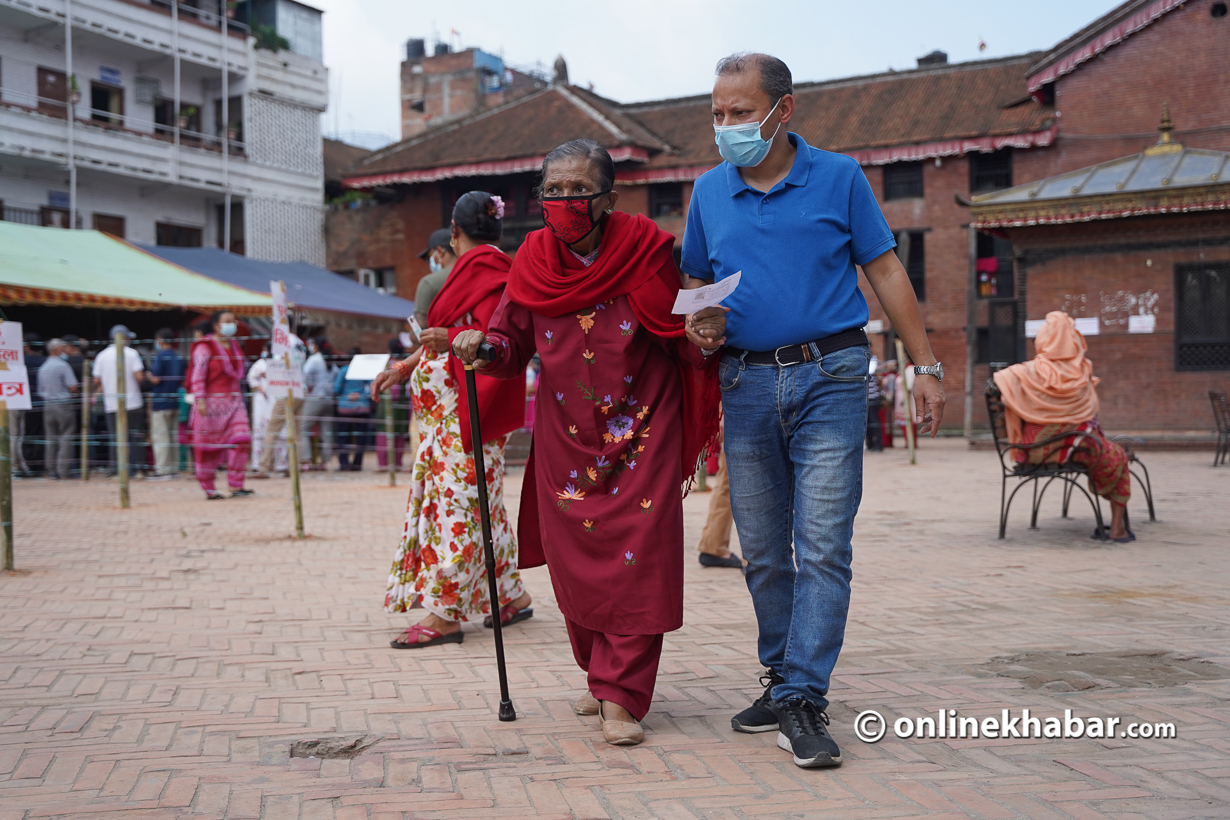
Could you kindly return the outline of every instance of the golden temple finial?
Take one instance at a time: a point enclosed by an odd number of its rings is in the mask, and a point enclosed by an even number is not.
[[[1168,104],[1164,102],[1163,106],[1161,122],[1158,129],[1161,134],[1158,144],[1167,144],[1172,142],[1171,133],[1174,128],[1173,122],[1170,115]]]
[[[1145,155],[1150,156],[1161,154],[1180,153],[1185,149],[1181,144],[1172,139],[1172,133],[1174,125],[1169,112],[1168,103],[1163,103],[1161,122],[1157,130],[1162,134],[1157,143],[1145,149]]]

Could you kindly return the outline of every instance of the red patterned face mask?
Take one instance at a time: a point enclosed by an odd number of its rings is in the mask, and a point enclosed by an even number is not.
[[[572,245],[587,237],[600,223],[601,219],[595,220],[592,215],[592,204],[595,199],[610,192],[602,192],[592,195],[582,196],[545,198],[541,199],[543,220],[547,228],[565,244]]]

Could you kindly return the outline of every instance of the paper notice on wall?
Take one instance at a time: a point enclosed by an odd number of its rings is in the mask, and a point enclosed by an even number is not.
[[[677,314],[692,314],[709,307],[715,306],[735,291],[741,278],[741,270],[732,275],[714,284],[690,290],[680,290],[675,301],[672,313]]]
[[[1025,325],[1025,334],[1026,338],[1036,338],[1040,329],[1045,325],[1045,320],[1026,320]]]
[[[1087,317],[1085,318],[1075,318],[1074,321],[1076,330],[1085,336],[1099,335],[1100,323],[1098,318],[1094,317]]]
[[[1155,332],[1156,326],[1156,316],[1152,314],[1145,315],[1134,315],[1128,317],[1128,332],[1131,334],[1151,334]]]
[[[22,323],[0,320],[0,399],[4,400],[8,410],[32,410],[29,380],[24,360]]]

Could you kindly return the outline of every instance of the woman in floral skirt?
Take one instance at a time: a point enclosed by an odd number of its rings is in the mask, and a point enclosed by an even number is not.
[[[464,641],[461,622],[490,611],[481,536],[477,486],[462,365],[449,351],[451,340],[463,330],[484,330],[503,294],[512,260],[490,242],[498,241],[502,230],[503,202],[485,192],[470,192],[460,198],[453,212],[452,245],[459,258],[446,284],[429,307],[429,328],[423,331],[421,355],[396,364],[373,381],[372,396],[406,380],[421,436],[413,470],[413,485],[404,530],[389,576],[384,609],[395,614],[422,606],[427,616],[390,643],[394,648],[407,649]],[[502,625],[532,617],[531,600],[516,569],[517,549],[503,501],[504,449],[508,434],[524,425],[524,384],[478,375],[478,399],[497,573]]]

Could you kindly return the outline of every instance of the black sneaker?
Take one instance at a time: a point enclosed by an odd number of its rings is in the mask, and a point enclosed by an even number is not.
[[[775,705],[780,723],[778,746],[783,749],[792,752],[795,765],[803,768],[839,766],[842,760],[839,748],[825,727],[829,724],[828,714],[803,698],[796,698]]]
[[[759,678],[764,690],[751,706],[743,710],[731,719],[732,728],[737,731],[748,733],[760,733],[778,729],[779,725],[778,717],[773,708],[773,702],[770,694],[774,686],[784,683],[782,676],[770,669]]]

